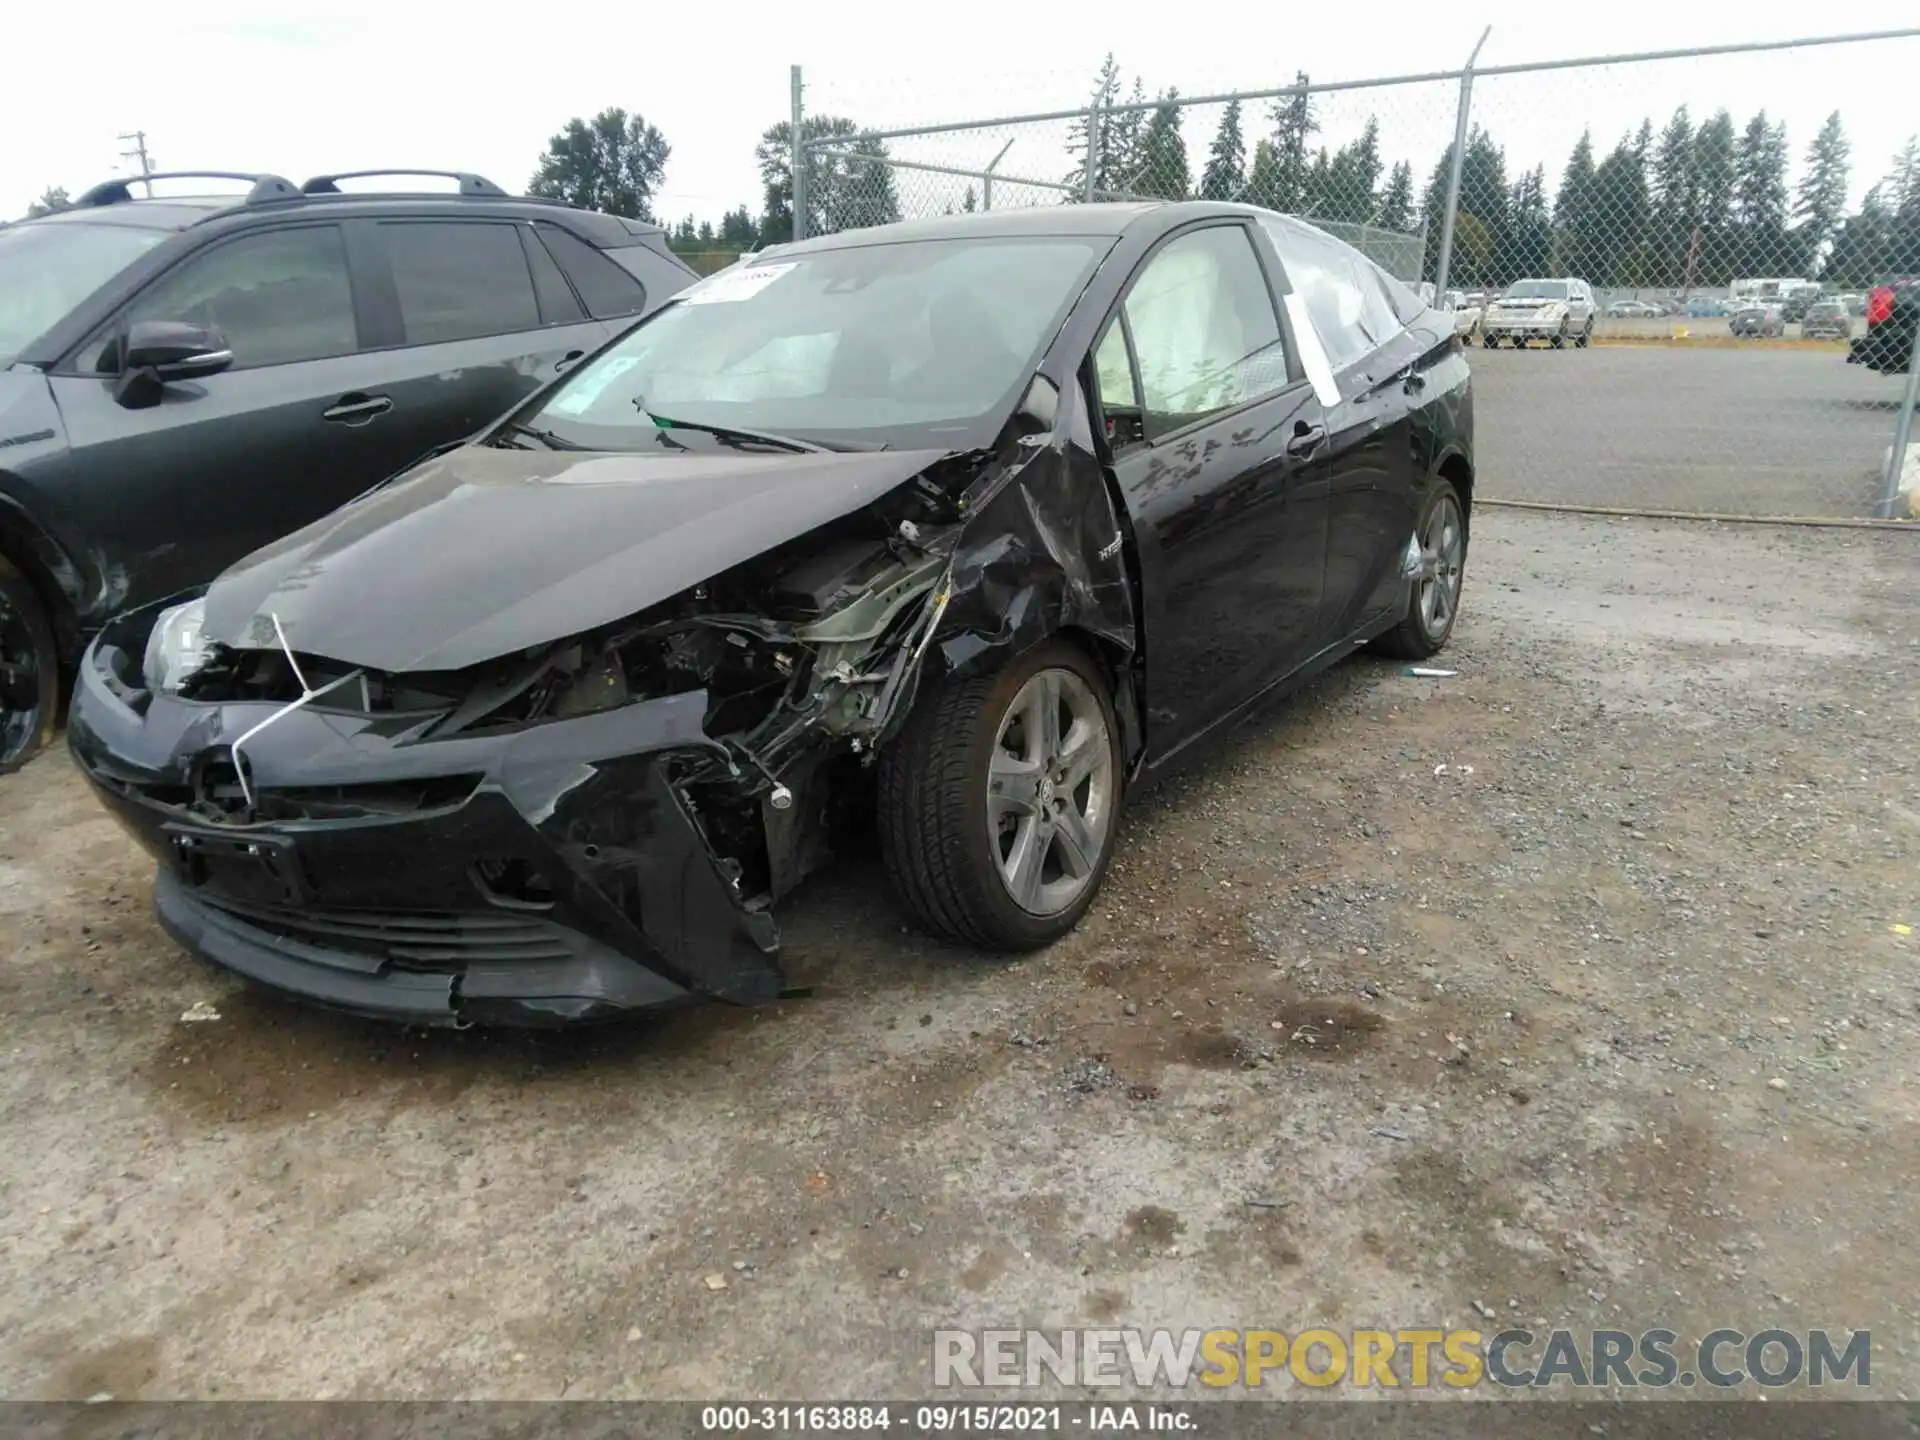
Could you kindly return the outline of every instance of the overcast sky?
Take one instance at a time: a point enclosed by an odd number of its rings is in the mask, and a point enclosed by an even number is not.
[[[142,128],[159,167],[267,170],[292,177],[385,164],[474,169],[518,192],[550,135],[569,118],[616,104],[644,114],[673,144],[658,212],[714,219],[738,202],[761,208],[753,151],[760,131],[789,112],[789,65],[804,66],[810,109],[884,128],[1079,104],[1104,53],[1111,48],[1126,75],[1193,94],[1285,84],[1297,68],[1327,82],[1448,68],[1461,62],[1484,24],[1492,25],[1483,65],[1920,24],[1913,0],[1865,0],[1791,24],[1758,6],[1622,0],[1603,6],[1545,6],[1534,0],[1479,0],[1478,5],[1186,6],[1108,0],[1094,8],[1000,0],[928,8],[860,3],[803,6],[610,4],[584,0],[527,11],[384,0],[201,0],[174,8],[106,0],[88,4],[23,4],[8,18],[8,141],[0,151],[0,214],[17,214],[50,184],[74,191],[129,168],[119,134]],[[1647,113],[1659,121],[1684,101],[1698,118],[1724,103],[1741,123],[1759,106],[1786,120],[1796,167],[1824,115],[1839,108],[1853,143],[1855,199],[1919,123],[1920,39],[1799,52],[1481,81],[1475,111],[1508,152],[1510,173],[1544,160],[1550,184],[1584,123],[1602,152]],[[1328,139],[1337,143],[1377,111],[1388,159],[1409,158],[1424,177],[1451,132],[1452,86],[1428,85],[1328,97],[1321,107]],[[1063,126],[898,141],[898,154],[974,169],[1013,139],[1001,172],[1058,178]],[[947,181],[902,176],[908,211],[944,204]],[[1186,123],[1196,173],[1218,111],[1202,111]]]

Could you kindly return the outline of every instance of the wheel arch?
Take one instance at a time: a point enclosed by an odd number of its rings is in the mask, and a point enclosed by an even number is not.
[[[21,572],[38,596],[52,627],[61,664],[70,665],[79,657],[84,637],[79,618],[78,598],[85,590],[81,573],[61,545],[0,485],[0,553]]]

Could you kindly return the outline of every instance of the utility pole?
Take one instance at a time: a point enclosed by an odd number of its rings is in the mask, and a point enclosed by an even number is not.
[[[142,178],[153,174],[153,166],[147,148],[144,129],[129,133],[123,133],[117,137],[124,142],[132,142],[131,147],[121,152],[121,158],[129,160],[137,160]],[[152,199],[151,182],[146,185],[147,198]]]

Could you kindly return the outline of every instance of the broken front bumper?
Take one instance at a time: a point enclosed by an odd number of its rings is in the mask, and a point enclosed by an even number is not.
[[[749,1004],[775,999],[782,987],[772,917],[741,903],[730,866],[711,851],[696,816],[669,777],[669,766],[712,751],[700,727],[707,699],[700,691],[498,735],[426,741],[385,717],[308,708],[285,715],[244,746],[253,792],[299,818],[216,824],[195,807],[196,788],[231,760],[231,743],[286,706],[276,703],[198,704],[156,694],[142,715],[109,688],[88,651],[71,708],[69,744],[76,761],[108,808],[160,864],[154,895],[160,922],[182,945],[208,961],[322,1005],[406,1023],[559,1025],[676,1003],[698,994]]]

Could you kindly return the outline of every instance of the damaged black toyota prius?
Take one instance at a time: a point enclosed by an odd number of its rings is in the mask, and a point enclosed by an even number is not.
[[[694,286],[488,429],[238,564],[206,588],[110,622],[85,656],[68,727],[73,755],[107,805],[159,862],[155,903],[166,930],[201,958],[336,1009],[422,1024],[565,1024],[704,996],[751,1004],[783,992],[773,907],[853,829],[872,830],[904,907],[935,934],[986,950],[1029,950],[1067,933],[1094,900],[1113,852],[1123,797],[1199,739],[1364,643],[1419,659],[1446,643],[1459,605],[1473,481],[1470,375],[1449,321],[1358,252],[1301,222],[1246,206],[1183,203],[1064,206],[892,225],[767,250]]]

